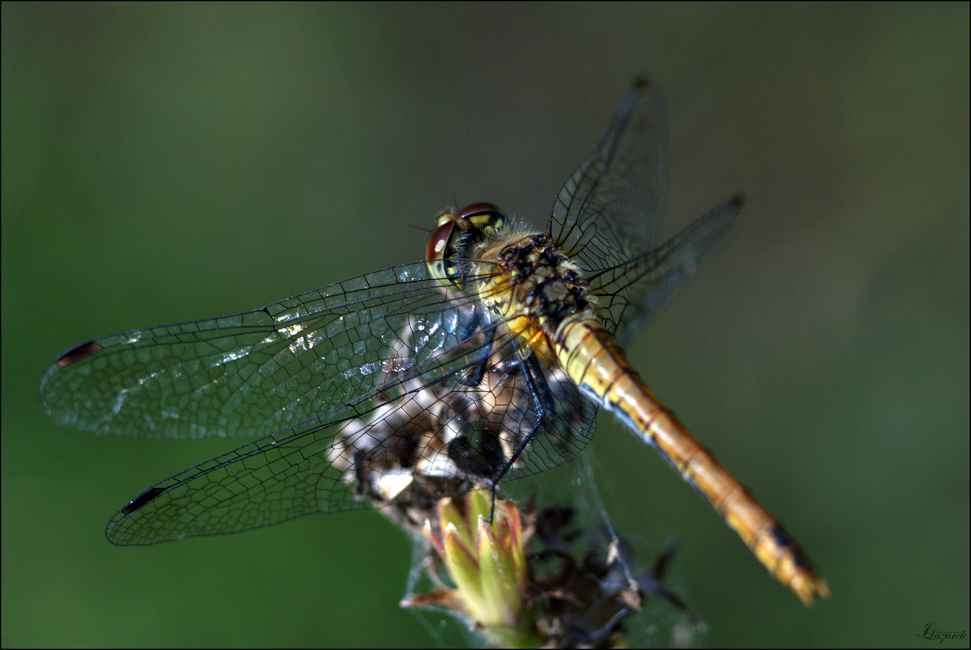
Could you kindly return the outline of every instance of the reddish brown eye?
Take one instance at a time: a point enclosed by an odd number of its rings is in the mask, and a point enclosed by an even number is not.
[[[475,203],[465,207],[457,213],[456,220],[466,219],[475,215],[489,213],[501,214],[501,210],[495,205],[490,203],[481,202],[479,203]]]
[[[431,261],[442,260],[449,240],[455,225],[455,221],[451,220],[436,228],[429,240],[426,249],[426,260]]]

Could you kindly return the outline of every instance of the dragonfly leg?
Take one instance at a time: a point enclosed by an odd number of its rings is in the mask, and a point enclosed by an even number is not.
[[[535,356],[519,350],[516,354],[516,363],[521,371],[523,379],[530,396],[530,401],[536,413],[536,421],[521,441],[513,454],[504,464],[492,480],[491,490],[492,502],[489,519],[491,524],[494,511],[497,490],[499,482],[512,466],[535,436],[536,432],[542,427],[547,415],[552,409],[554,402],[554,398]]]

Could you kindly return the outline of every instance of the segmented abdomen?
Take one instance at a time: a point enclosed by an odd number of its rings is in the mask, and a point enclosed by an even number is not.
[[[808,606],[818,597],[828,597],[829,590],[824,580],[817,575],[801,550],[773,516],[752,497],[743,485],[725,469],[670,411],[663,406],[628,363],[624,353],[612,336],[593,318],[578,315],[563,320],[556,332],[553,343],[558,359],[567,373],[587,395],[615,414],[646,442],[652,444],[708,501],[773,576],[788,587]]]

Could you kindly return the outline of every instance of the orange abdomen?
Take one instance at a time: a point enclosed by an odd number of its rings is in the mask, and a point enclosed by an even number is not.
[[[773,576],[792,590],[808,607],[818,597],[828,597],[829,590],[824,580],[819,577],[800,549],[773,516],[752,497],[741,483],[727,471],[672,413],[661,404],[638,375],[629,365],[623,352],[610,333],[591,318],[577,315],[564,320],[557,330],[553,346],[564,369],[583,391],[617,416],[645,441],[653,445],[709,502]]]

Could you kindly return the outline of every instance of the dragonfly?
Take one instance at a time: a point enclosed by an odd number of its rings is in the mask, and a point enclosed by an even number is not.
[[[156,438],[252,437],[256,440],[153,485],[122,507],[107,524],[106,537],[117,545],[143,545],[195,536],[234,533],[314,513],[373,507],[398,507],[401,518],[417,518],[427,502],[485,485],[495,494],[498,484],[552,468],[580,452],[593,435],[597,411],[602,406],[657,452],[708,501],[773,576],[809,605],[830,591],[790,535],[651,392],[622,350],[647,319],[662,307],[731,229],[743,204],[740,195],[721,203],[664,244],[654,243],[664,189],[665,109],[658,89],[644,77],[637,77],[624,96],[603,139],[558,191],[544,231],[536,232],[486,202],[440,213],[422,260],[373,272],[235,315],[129,331],[88,341],[61,354],[45,371],[39,388],[43,408],[58,421],[97,433]]]

